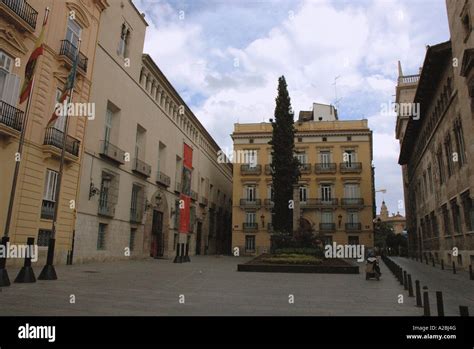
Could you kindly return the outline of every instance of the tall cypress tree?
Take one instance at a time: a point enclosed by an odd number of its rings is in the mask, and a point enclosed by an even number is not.
[[[295,135],[294,116],[285,78],[281,76],[278,81],[278,95],[276,99],[276,104],[274,116],[275,117],[272,123],[273,128],[272,139],[269,143],[272,147],[272,164],[271,162],[274,197],[274,201],[273,218],[272,223],[275,231],[290,234],[293,232],[293,211],[290,207],[290,200],[293,200],[293,185],[297,183],[300,175],[299,168],[299,163],[294,154],[295,147],[294,140]]]

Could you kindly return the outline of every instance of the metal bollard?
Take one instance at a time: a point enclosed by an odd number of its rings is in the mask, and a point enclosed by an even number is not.
[[[423,286],[423,300],[424,316],[430,316],[430,308],[429,299],[428,288],[427,286]]]
[[[468,307],[466,306],[459,306],[460,314],[460,316],[464,317],[468,317],[469,315]]]
[[[14,281],[16,283],[32,283],[36,282],[36,278],[33,270],[31,266],[31,259],[33,251],[34,239],[33,237],[28,237],[27,240],[27,244],[28,252],[25,257],[24,264],[19,273]]]
[[[436,291],[437,306],[438,316],[440,317],[444,316],[444,306],[442,292],[440,291]]]
[[[404,272],[403,270],[403,274],[404,288],[406,290],[408,290],[408,285],[407,274],[406,269]]]
[[[416,300],[416,306],[418,307],[422,307],[421,295],[420,286],[420,281],[418,280],[415,281]]]
[[[456,266],[454,260],[452,263],[453,270],[453,274],[456,274]]]
[[[445,260],[441,259],[441,269],[444,270],[444,261]]]
[[[469,270],[470,280],[474,280],[474,275],[472,269],[472,265],[469,265]]]
[[[413,287],[412,282],[411,274],[408,274],[408,287],[409,297],[414,297],[413,291]]]

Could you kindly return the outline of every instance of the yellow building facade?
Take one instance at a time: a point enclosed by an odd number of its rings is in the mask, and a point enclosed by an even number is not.
[[[295,155],[301,163],[301,176],[294,195],[295,203],[294,226],[302,218],[306,224],[310,224],[316,233],[324,235],[325,243],[352,244],[362,244],[368,247],[373,247],[374,189],[372,159],[372,133],[368,126],[367,120],[338,120],[336,108],[315,103],[312,111],[302,111],[298,120],[295,124]],[[240,255],[257,255],[269,251],[272,232],[272,204],[271,147],[268,143],[272,135],[272,123],[252,123],[250,124],[235,124],[232,136],[234,143],[234,150],[232,246],[239,249]]]
[[[73,102],[88,103],[100,15],[107,5],[106,0],[73,0],[69,1],[37,0],[23,1],[0,1],[0,8],[0,104],[0,222],[3,236],[17,155],[18,145],[21,132],[25,132],[25,142],[20,161],[20,167],[10,229],[10,244],[25,244],[28,237],[33,237],[39,246],[40,262],[44,261],[52,227],[52,217],[56,203],[54,197],[65,125],[65,118],[59,118],[51,127],[46,126],[54,111],[59,92],[63,89],[81,39],[80,53]],[[75,202],[79,187],[79,179],[86,117],[71,117],[67,132],[67,145],[58,216],[56,236],[56,261],[64,263],[71,245],[75,219]],[[46,7],[50,8],[49,19],[45,30],[44,53],[37,62],[34,87],[31,93],[31,105],[26,129],[24,129],[26,102],[19,106],[18,96],[24,77],[25,67],[41,30]],[[12,260],[9,264],[22,263],[22,260]]]

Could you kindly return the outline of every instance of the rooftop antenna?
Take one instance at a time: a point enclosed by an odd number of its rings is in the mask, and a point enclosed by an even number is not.
[[[334,79],[334,83],[333,83],[335,91],[335,99],[334,104],[337,110],[339,107],[339,103],[342,98],[339,99],[338,97],[337,90],[337,81],[340,77],[341,76],[336,76]]]

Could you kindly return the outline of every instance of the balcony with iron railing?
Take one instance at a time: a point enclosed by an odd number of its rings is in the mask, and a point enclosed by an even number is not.
[[[258,230],[258,225],[259,224],[255,223],[244,222],[243,225],[243,230],[246,231],[254,231]]]
[[[345,223],[345,226],[346,232],[357,232],[361,231],[361,223],[357,223],[351,222],[353,223]]]
[[[240,199],[240,206],[244,208],[256,208],[261,206],[261,199],[247,199],[243,198],[245,199]]]
[[[301,174],[310,174],[311,172],[311,164],[309,163],[303,163],[299,165],[299,169]]]
[[[114,145],[108,141],[101,141],[100,144],[100,154],[101,156],[109,159],[119,164],[124,164],[125,152],[121,149]]]
[[[54,217],[55,206],[55,202],[43,199],[41,209],[41,219],[52,220]]]
[[[362,170],[362,163],[360,162],[342,162],[339,167],[341,173],[360,173]]]
[[[320,223],[319,226],[319,231],[328,233],[330,232],[334,232],[336,229],[336,224],[334,223]]]
[[[179,182],[175,182],[175,190],[173,190],[177,193],[181,193],[182,191],[182,184]]]
[[[191,200],[196,201],[198,200],[198,193],[192,190],[191,191]]]
[[[65,57],[67,62],[72,66],[76,58],[77,51],[77,47],[72,43],[68,40],[61,40],[60,52],[59,53],[61,57]],[[81,70],[85,73],[87,73],[88,62],[88,58],[81,52],[79,52],[78,67]]]
[[[254,165],[244,164],[242,165],[241,166],[241,175],[260,175],[261,173],[261,165]]]
[[[362,198],[342,198],[341,201],[341,205],[344,207],[360,207],[364,206],[364,199]]]
[[[49,152],[53,153],[57,156],[60,155],[61,150],[63,146],[64,138],[64,133],[61,131],[53,127],[48,127],[45,131],[45,135],[43,145],[44,146],[43,150]],[[76,158],[79,156],[80,142],[79,140],[68,135],[67,134],[65,151]]]
[[[148,178],[149,177],[151,176],[151,166],[145,162],[136,158],[133,162],[132,171],[136,173],[140,174]]]
[[[0,7],[2,11],[10,15],[14,19],[16,23],[29,30],[34,32],[35,31],[38,13],[26,0],[0,0]]]
[[[338,203],[338,199],[336,198],[328,198],[320,199],[322,198],[319,198],[315,199],[309,199],[314,201],[313,205],[319,208],[333,208],[337,207]]]
[[[331,174],[336,173],[337,167],[336,163],[316,163],[315,166],[315,173],[318,174]]]
[[[270,199],[264,199],[264,204],[263,204],[265,208],[270,208],[274,206],[274,202]]]
[[[0,101],[0,134],[8,136],[12,136],[17,135],[21,132],[23,124],[23,120],[24,112],[16,108],[5,102]]]
[[[169,187],[171,182],[171,178],[167,175],[160,171],[158,171],[157,174],[156,182],[166,187]]]

